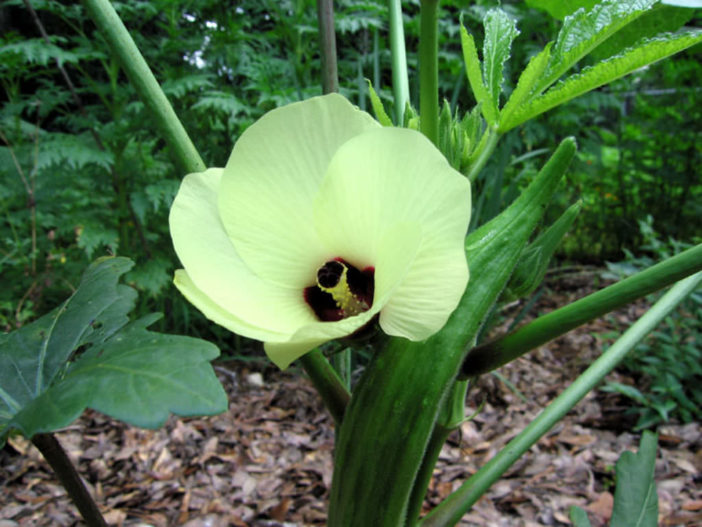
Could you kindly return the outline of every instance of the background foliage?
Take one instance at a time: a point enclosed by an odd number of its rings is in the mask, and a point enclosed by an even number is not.
[[[104,254],[128,255],[138,263],[126,280],[141,292],[137,314],[159,311],[166,313],[157,330],[207,337],[227,352],[243,352],[242,339],[205,322],[169,285],[177,261],[168,236],[168,209],[182,177],[144,108],[79,3],[37,0],[31,2],[49,38],[43,39],[37,22],[28,15],[24,0],[8,0],[0,8],[0,270],[4,287],[0,291],[0,327],[11,330],[45,313],[72,291],[89,260]],[[647,255],[637,223],[650,215],[650,227],[664,237],[692,243],[699,234],[702,146],[700,139],[702,70],[698,46],[569,103],[515,129],[506,136],[475,183],[475,226],[493,217],[519,194],[563,136],[576,135],[581,146],[553,215],[580,198],[584,206],[560,251],[561,258],[594,263],[622,259],[624,247],[632,250],[631,258]],[[148,2],[131,0],[114,3],[208,165],[222,167],[239,133],[266,111],[286,103],[321,93],[316,10],[314,1],[238,1],[234,7],[216,1],[158,0]],[[387,104],[392,100],[386,1],[341,0],[335,3],[341,91],[362,108],[368,107],[366,77]],[[466,112],[475,104],[466,81],[460,43],[460,17],[480,44],[483,15],[498,1],[484,0],[469,3],[447,0],[440,3],[440,93],[454,111]],[[540,2],[502,1],[502,8],[516,20],[520,32],[507,65],[508,95],[525,63],[556,33],[561,21],[529,6]],[[403,3],[412,103],[417,108],[418,0]],[[659,32],[661,19],[700,25],[695,11],[667,7],[642,21]],[[73,94],[64,77],[62,68],[76,86]]]

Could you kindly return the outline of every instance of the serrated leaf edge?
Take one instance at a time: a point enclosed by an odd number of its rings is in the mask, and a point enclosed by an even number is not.
[[[515,113],[508,126],[503,126],[502,133],[534,117],[581,95],[620,78],[642,67],[649,65],[681,51],[702,41],[702,30],[690,30],[684,33],[665,34],[645,40],[635,47],[629,48],[620,54],[592,66],[587,67],[580,73],[570,76],[539,97],[532,99],[530,103]],[[619,72],[614,75],[597,78],[603,69],[624,64],[630,61],[630,65],[625,67],[623,72]],[[666,44],[673,44],[670,49],[652,60],[645,56],[651,49]],[[579,84],[585,84],[585,87],[575,88],[570,94],[568,91]],[[586,83],[590,77],[594,78],[592,83]],[[636,60],[636,54],[641,55],[641,60]]]

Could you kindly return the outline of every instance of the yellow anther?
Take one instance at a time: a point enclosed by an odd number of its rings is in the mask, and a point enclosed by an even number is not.
[[[331,295],[337,305],[343,312],[344,317],[348,317],[353,316],[368,310],[369,306],[366,302],[357,298],[350,289],[347,280],[347,267],[342,263],[337,261],[327,262],[318,272],[317,277],[317,286],[323,291]]]

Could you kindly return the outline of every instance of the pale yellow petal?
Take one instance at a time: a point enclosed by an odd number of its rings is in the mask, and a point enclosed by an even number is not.
[[[268,113],[246,130],[236,143],[224,171],[219,200],[220,211],[225,228],[233,240],[242,259],[262,278],[287,286],[303,287],[313,283],[317,268],[333,255],[321,244],[313,223],[313,202],[328,165],[337,149],[352,137],[380,126],[368,114],[359,110],[338,94],[330,94],[279,108]]]
[[[452,168],[435,146],[417,131],[393,128],[384,128],[354,137],[343,145],[333,158],[315,204],[315,222],[323,242],[336,253],[362,266],[373,265],[379,270],[378,254],[384,234],[396,223],[412,221],[421,226],[422,242],[415,258],[402,282],[397,286],[381,315],[381,326],[388,333],[416,340],[424,339],[441,328],[458,303],[467,283],[468,271],[463,249],[463,242],[469,221],[471,204],[470,185],[466,178]]]
[[[222,169],[210,169],[204,172],[186,176],[174,201],[170,214],[170,230],[176,252],[191,282],[200,293],[236,319],[244,321],[247,325],[233,331],[254,338],[260,338],[247,328],[254,327],[266,332],[291,333],[301,326],[315,319],[311,311],[304,301],[302,289],[286,287],[267,282],[253,273],[238,255],[220,220],[217,205],[217,200]]]
[[[414,222],[398,223],[388,230],[382,241],[378,256],[378,266],[375,272],[375,289],[373,302],[371,309],[358,315],[334,322],[314,322],[301,327],[287,341],[266,341],[265,346],[266,352],[271,360],[282,369],[286,368],[289,364],[318,345],[331,340],[348,336],[365,325],[382,310],[408,272],[421,242],[421,229]]]

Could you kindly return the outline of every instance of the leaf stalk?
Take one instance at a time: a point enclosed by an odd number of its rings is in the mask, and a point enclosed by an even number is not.
[[[466,378],[488,372],[508,362],[588,321],[592,320],[671,284],[702,269],[702,244],[698,245],[610,286],[541,317],[514,332],[496,340],[474,348],[469,352],[462,366],[461,378]]]
[[[188,172],[203,172],[206,166],[173,109],[170,103],[126,28],[111,4],[108,0],[84,0],[84,5],[99,30],[106,40],[111,50],[117,57],[122,67],[141,98],[154,117],[164,139],[172,150],[181,167]]]
[[[98,507],[85,486],[81,478],[66,452],[53,434],[35,434],[31,440],[49,464],[89,527],[107,527],[107,523],[100,512]]]

